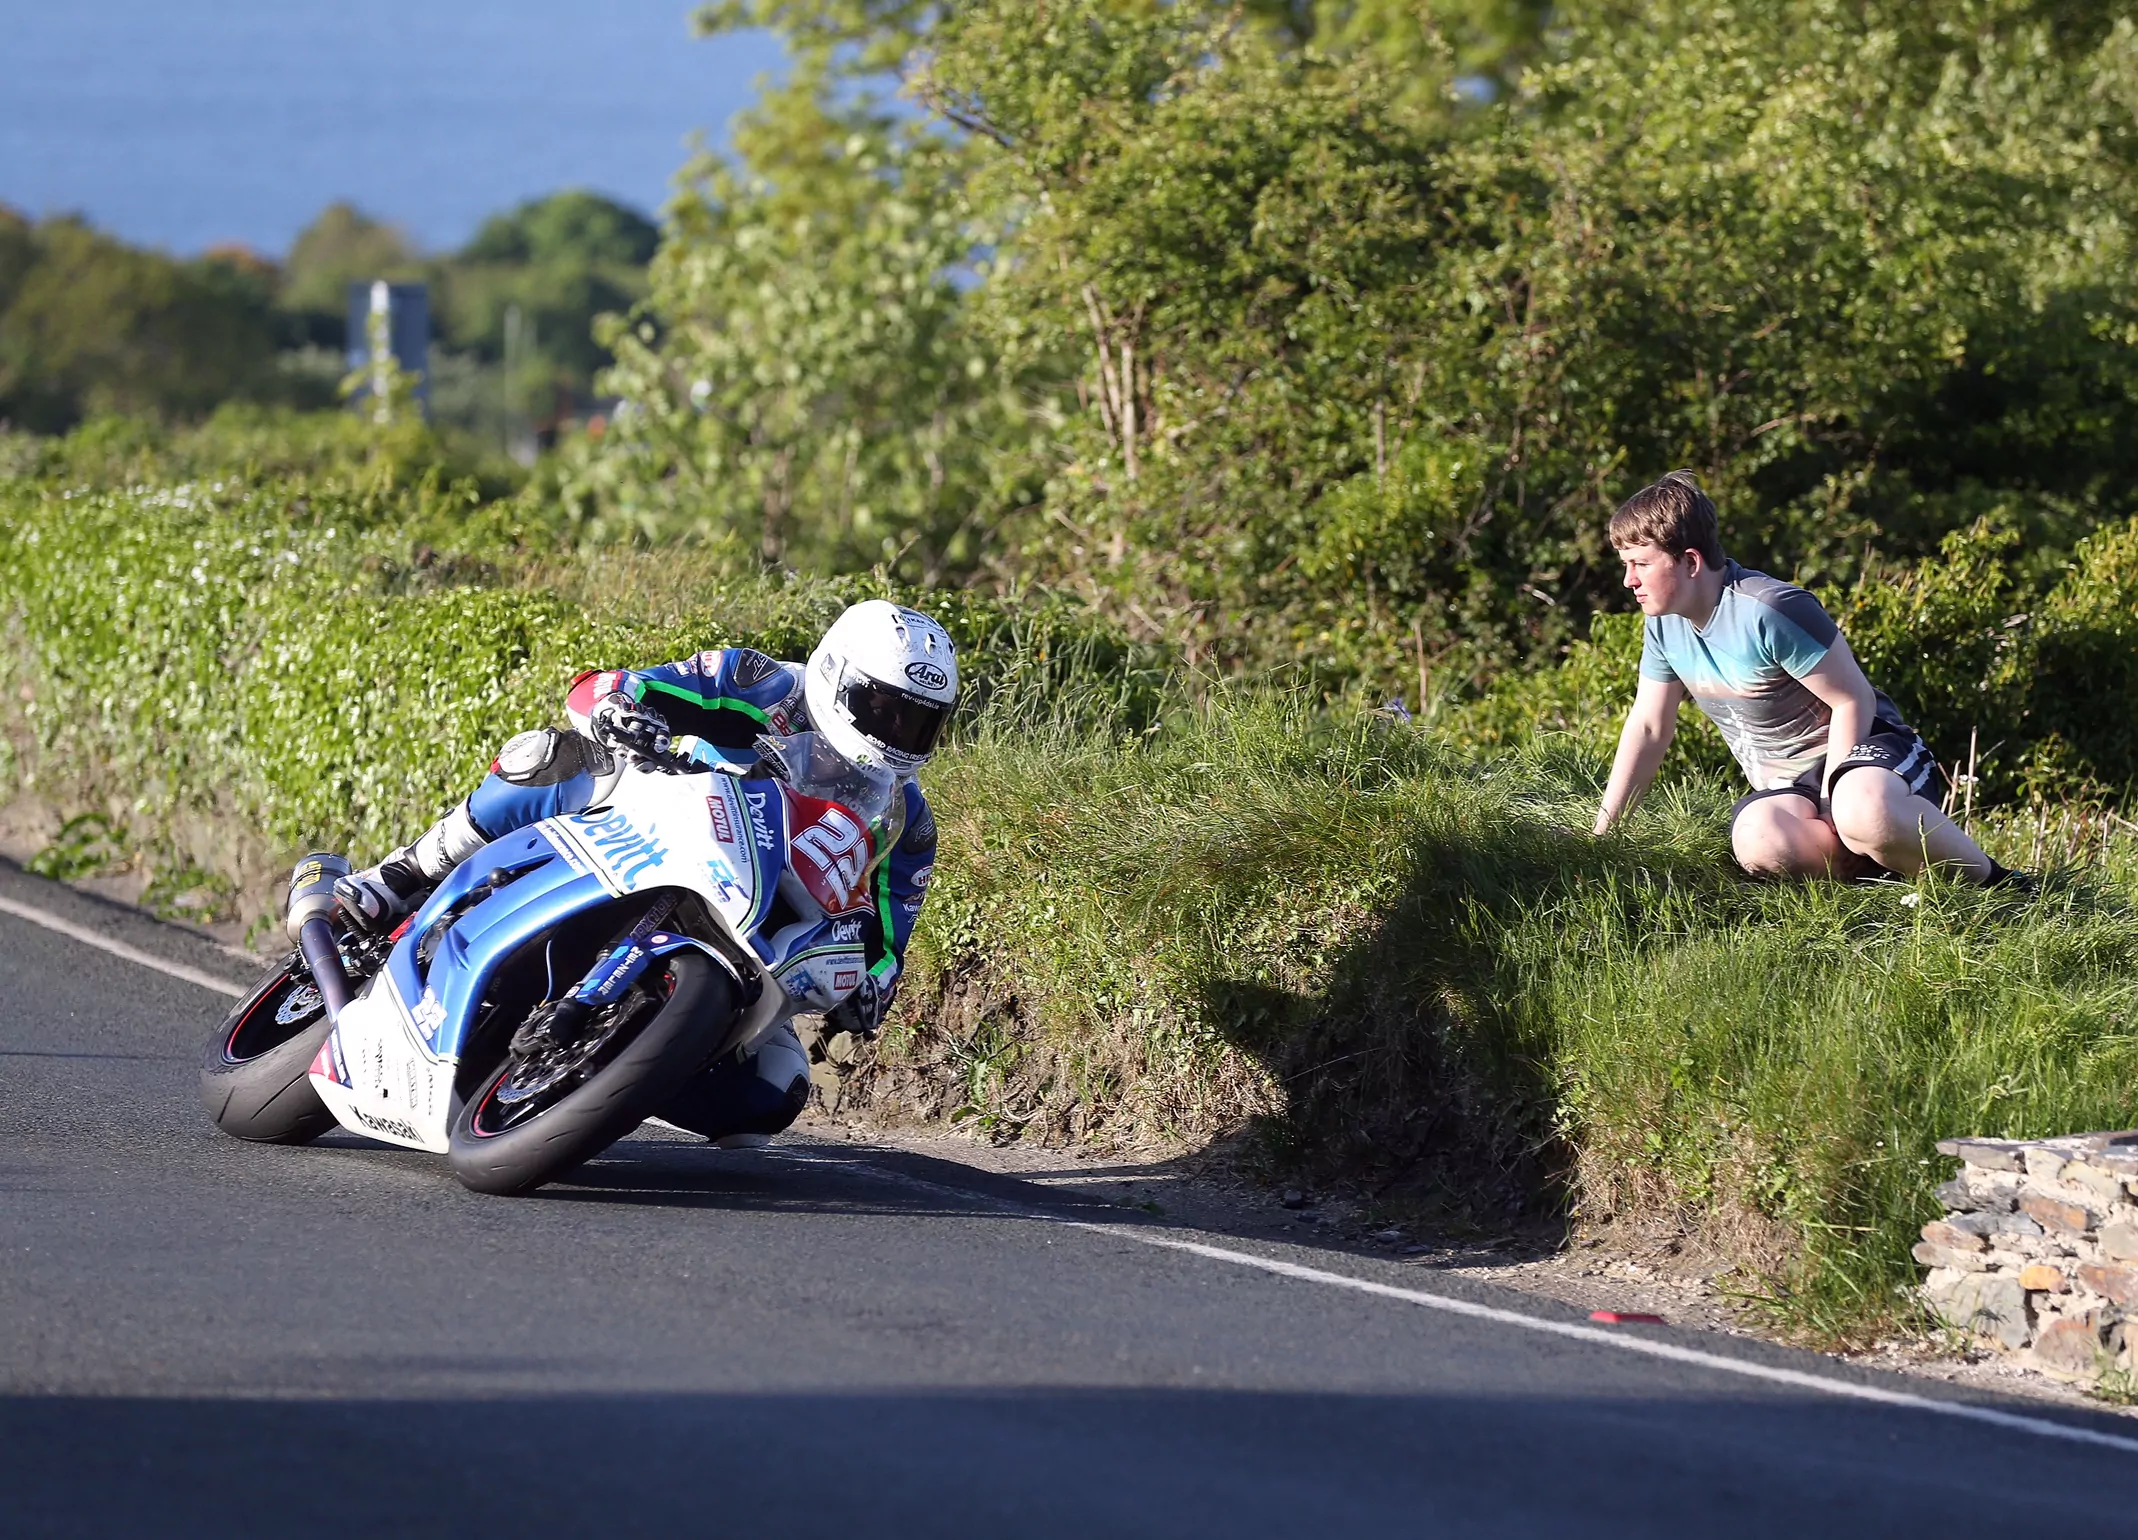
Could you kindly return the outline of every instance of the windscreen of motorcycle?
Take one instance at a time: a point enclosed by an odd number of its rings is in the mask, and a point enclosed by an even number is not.
[[[895,774],[880,768],[857,766],[838,753],[820,733],[801,734],[760,737],[755,744],[765,770],[801,797],[838,805],[865,830],[875,851],[888,852],[904,831],[905,803],[901,782]]]
[[[866,905],[870,872],[903,834],[905,799],[899,779],[889,771],[856,765],[836,752],[820,734],[807,733],[760,739],[757,746],[763,763],[788,789],[791,863],[804,885],[828,915],[841,915]]]

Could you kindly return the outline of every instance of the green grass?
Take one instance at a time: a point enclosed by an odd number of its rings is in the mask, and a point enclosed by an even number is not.
[[[1931,882],[1910,886],[1756,885],[1732,874],[1721,834],[1732,788],[1714,777],[1681,778],[1607,841],[1587,835],[1603,764],[1589,755],[1540,751],[1497,759],[1357,713],[1315,711],[1280,691],[1221,691],[1138,737],[986,727],[935,775],[946,841],[917,960],[928,998],[887,1045],[876,1073],[902,1102],[1029,1136],[1197,1143],[1249,1125],[1288,1167],[1360,1181],[1383,1200],[1493,1223],[1522,1208],[1691,1232],[1741,1265],[1748,1287],[1811,1336],[1856,1337],[1907,1314],[1908,1249],[1946,1169],[1931,1146],[1953,1133],[2041,1134],[2138,1122],[2137,866],[2126,843],[2057,874],[2038,900]],[[2018,827],[1996,842],[2010,857],[2027,833]]]

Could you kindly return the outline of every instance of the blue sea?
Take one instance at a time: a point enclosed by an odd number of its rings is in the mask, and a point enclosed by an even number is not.
[[[659,208],[696,132],[722,146],[732,116],[755,97],[754,80],[782,64],[778,43],[760,33],[695,41],[688,30],[689,0],[73,0],[55,4],[0,0],[0,202],[32,216],[73,210],[121,237],[186,255],[231,240],[277,256],[327,203],[341,198],[399,225],[428,250],[462,243],[487,214],[570,185],[591,188],[651,212]]]

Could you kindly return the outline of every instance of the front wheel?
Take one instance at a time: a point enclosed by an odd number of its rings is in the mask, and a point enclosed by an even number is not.
[[[331,1026],[321,994],[294,953],[270,969],[227,1016],[205,1051],[200,1074],[201,1099],[210,1117],[223,1132],[247,1141],[304,1144],[335,1126],[335,1120],[312,1085],[307,1072]]]
[[[472,1091],[450,1129],[448,1159],[457,1178],[472,1190],[501,1195],[522,1194],[595,1156],[655,1112],[683,1080],[703,1066],[721,1045],[737,1011],[737,986],[725,970],[706,956],[681,951],[650,970],[621,1000],[587,1022],[569,1050],[511,1054]]]

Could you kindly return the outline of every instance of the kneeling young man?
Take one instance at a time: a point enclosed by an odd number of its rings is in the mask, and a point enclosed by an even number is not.
[[[1861,878],[1883,870],[1911,877],[1929,866],[1988,885],[2014,877],[1986,855],[1933,801],[1943,777],[1931,752],[1886,696],[1872,687],[1833,621],[1812,594],[1724,557],[1715,509],[1690,472],[1674,471],[1627,500],[1611,519],[1609,535],[1646,622],[1637,693],[1623,729],[1594,830],[1603,835],[1649,786],[1676,730],[1679,709],[1688,694],[1719,729],[1753,788],[1733,809],[1730,837],[1738,864],[1755,876]]]

